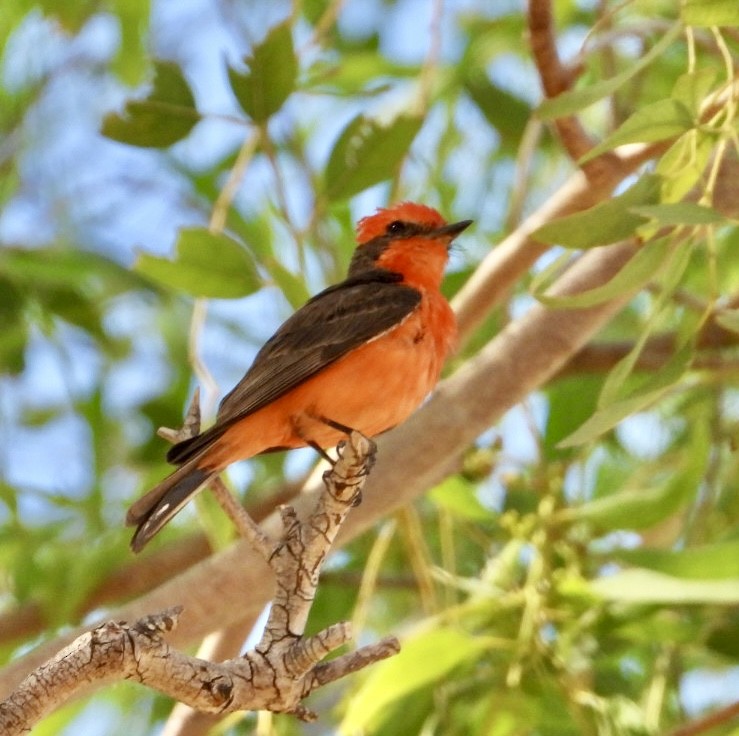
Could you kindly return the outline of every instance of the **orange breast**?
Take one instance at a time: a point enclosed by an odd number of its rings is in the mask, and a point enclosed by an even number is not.
[[[247,458],[274,447],[291,448],[305,446],[307,438],[323,447],[332,447],[342,439],[341,433],[316,418],[324,417],[357,430],[370,437],[385,431],[402,422],[419,406],[437,382],[445,359],[453,346],[456,336],[455,318],[448,304],[438,292],[433,291],[424,295],[418,308],[398,326],[354,350],[270,404],[232,426],[209,451],[203,467],[222,468],[237,460]]]

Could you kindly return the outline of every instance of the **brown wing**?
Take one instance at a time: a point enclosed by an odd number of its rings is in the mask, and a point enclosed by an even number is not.
[[[244,377],[221,402],[216,424],[197,437],[173,446],[166,456],[170,462],[182,463],[205,448],[235,422],[267,405],[355,348],[367,342],[400,323],[418,307],[422,295],[415,289],[398,283],[399,275],[378,270],[364,273],[329,288],[315,296],[286,321],[262,348]]]

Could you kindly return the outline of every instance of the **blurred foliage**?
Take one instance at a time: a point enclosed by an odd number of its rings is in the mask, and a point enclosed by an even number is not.
[[[657,734],[721,702],[721,694],[690,683],[721,672],[734,693],[739,675],[739,507],[737,455],[739,428],[737,171],[739,18],[736,1],[556,3],[558,34],[579,78],[573,89],[541,106],[521,8],[514,3],[448,2],[440,19],[433,3],[218,0],[191,2],[10,2],[0,15],[3,54],[0,101],[0,654],[5,662],[101,605],[95,592],[131,561],[122,520],[128,503],[166,472],[157,426],[177,426],[195,381],[204,385],[207,407],[238,379],[256,350],[294,306],[343,274],[353,249],[352,223],[388,200],[415,199],[437,206],[449,219],[475,218],[476,226],[453,257],[446,291],[454,293],[492,246],[557,189],[574,166],[543,123],[564,113],[578,113],[603,153],[627,143],[663,142],[663,153],[608,201],[539,229],[538,238],[554,246],[527,283],[491,316],[453,361],[456,368],[532,301],[573,309],[611,299],[640,284],[641,292],[597,337],[606,361],[572,368],[468,448],[463,468],[418,503],[336,554],[317,598],[311,628],[353,617],[361,640],[394,631],[405,640],[404,653],[313,697],[325,732],[388,734]],[[41,725],[39,733],[155,733],[171,704],[143,690],[121,686],[65,708]],[[547,289],[575,253],[628,237],[644,243],[637,257],[609,284],[576,297],[554,298]],[[303,477],[311,454],[256,457],[235,479],[258,500]],[[4,626],[21,605],[34,606],[44,626],[17,636]],[[177,544],[196,527],[190,509],[152,545]],[[259,733],[314,733],[288,716],[260,720]],[[214,544],[232,533],[205,503],[199,511]],[[231,717],[219,733],[254,733],[256,717]],[[719,724],[711,733],[731,733],[731,724]]]

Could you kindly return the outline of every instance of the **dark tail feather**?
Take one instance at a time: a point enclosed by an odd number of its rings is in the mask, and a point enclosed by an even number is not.
[[[130,544],[134,552],[139,552],[158,531],[199,491],[216,472],[196,467],[196,459],[179,468],[132,505],[127,514],[126,524],[138,526]]]
[[[177,465],[182,465],[212,445],[230,426],[230,422],[223,423],[214,425],[203,432],[193,437],[177,443],[170,447],[166,455],[167,462]]]

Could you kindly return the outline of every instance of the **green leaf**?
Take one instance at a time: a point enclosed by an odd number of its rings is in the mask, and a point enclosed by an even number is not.
[[[644,224],[644,218],[632,212],[634,206],[658,203],[660,188],[660,178],[653,175],[645,175],[626,191],[585,211],[566,216],[545,224],[532,233],[532,238],[543,243],[563,245],[563,247],[583,249],[620,241],[632,235],[638,227]]]
[[[695,124],[689,111],[681,102],[673,99],[664,99],[640,108],[634,113],[603,141],[594,147],[579,160],[580,165],[606,152],[624,144],[638,142],[653,142],[676,137],[693,128]]]
[[[655,172],[662,178],[662,191],[661,200],[666,203],[680,202],[693,188],[704,186],[700,183],[705,174],[708,163],[715,154],[712,136],[700,134],[695,129],[679,137],[662,156],[657,164]]]
[[[656,487],[626,490],[612,495],[596,499],[562,513],[561,518],[568,521],[586,521],[592,524],[600,531],[621,530],[625,529],[634,530],[648,529],[658,523],[678,509],[688,501],[685,497],[677,497],[671,493],[672,487],[668,484]]]
[[[721,579],[732,578],[739,579],[739,539],[730,541],[678,550],[648,549],[644,548],[615,550],[615,558],[633,565],[681,578],[708,579]]]
[[[345,199],[395,175],[410,146],[421,127],[423,119],[415,116],[402,115],[385,124],[360,114],[351,121],[340,135],[331,153],[325,172],[325,196],[330,200]]]
[[[70,727],[80,715],[84,708],[88,707],[88,703],[83,700],[66,704],[47,716],[44,717],[42,721],[34,725],[33,731],[35,736],[57,736],[61,733],[68,732],[68,727]]]
[[[194,97],[179,67],[172,62],[156,61],[155,66],[155,76],[152,89],[144,100],[128,100],[123,114],[111,113],[104,118],[101,132],[107,137],[120,142],[142,147],[165,148],[186,137],[199,120],[200,116],[196,109]]]
[[[614,427],[625,418],[646,409],[657,400],[680,379],[690,364],[693,354],[693,344],[687,344],[673,356],[668,364],[652,375],[640,388],[638,392],[626,398],[602,406],[574,432],[559,443],[561,449],[586,443],[594,440]]]
[[[684,24],[694,26],[739,26],[739,4],[734,0],[686,0],[681,6],[681,16]]]
[[[621,529],[649,529],[683,507],[694,498],[695,490],[703,477],[707,466],[711,445],[706,428],[703,424],[696,424],[689,436],[691,451],[685,453],[668,481],[649,488],[629,489],[591,500],[580,505],[562,510],[557,516],[559,521],[587,521],[601,531],[611,531]]]
[[[389,60],[376,48],[360,49],[355,47],[350,54],[334,57],[323,57],[311,65],[307,72],[307,78],[304,82],[306,88],[317,88],[321,91],[344,94],[354,96],[360,92],[366,96],[376,96],[391,89],[394,85],[388,80],[405,78],[418,79],[419,67],[415,65],[402,65]]]
[[[142,28],[146,26],[151,12],[150,0],[113,0],[112,5],[115,13],[119,19],[118,27],[120,35],[120,45],[113,66],[123,81],[131,85],[137,84],[142,80],[147,69],[148,61],[147,36],[142,32]]]
[[[343,734],[352,734],[364,730],[370,722],[383,708],[414,691],[437,682],[459,665],[476,657],[487,645],[482,639],[473,637],[458,630],[441,628],[426,632],[404,643],[400,654],[373,667],[368,678],[359,691],[352,698],[341,728]]]
[[[661,239],[644,245],[612,279],[605,284],[574,295],[560,296],[552,296],[543,292],[543,287],[538,287],[533,293],[534,297],[545,305],[555,308],[585,308],[626,295],[634,293],[651,280],[664,262],[668,255],[670,244],[667,239]]]
[[[600,578],[590,583],[590,591],[600,598],[621,603],[640,604],[668,604],[672,605],[689,604],[705,604],[734,605],[739,604],[739,578],[719,580],[686,580],[650,570],[636,568],[622,571],[607,577]]]
[[[311,296],[303,278],[294,274],[276,259],[272,258],[268,259],[262,259],[261,263],[268,272],[270,276],[282,291],[285,297],[293,308],[297,309],[307,302]]]
[[[573,114],[604,98],[609,97],[627,82],[664,54],[674,43],[682,33],[682,24],[676,23],[670,30],[666,32],[650,51],[642,56],[621,73],[585,88],[568,91],[542,102],[537,111],[537,115],[542,119],[551,119]]]
[[[531,108],[519,98],[493,84],[481,68],[474,72],[467,74],[464,80],[464,88],[488,121],[499,134],[504,148],[508,150],[515,150],[518,146],[525,127],[532,114]]]
[[[61,27],[70,32],[76,33],[89,19],[95,13],[95,6],[89,3],[59,3],[54,0],[39,0],[35,5],[42,7],[45,15],[56,19]],[[13,9],[15,5],[20,9],[28,10],[31,6],[20,3],[7,3],[3,13],[4,16],[8,9]]]
[[[82,283],[86,292],[98,296],[111,296],[128,290],[147,287],[145,281],[129,271],[118,263],[96,253],[57,247],[49,247],[34,250],[7,248],[0,251],[0,272],[5,273],[16,282],[24,284],[32,289],[37,289],[41,284],[64,287],[79,287]]]
[[[653,219],[661,225],[668,226],[691,225],[702,225],[717,224],[725,221],[725,216],[710,207],[690,202],[679,202],[677,203],[667,203],[652,205],[643,205],[630,208],[631,212],[643,217]]]
[[[10,278],[3,272],[5,263],[0,260],[0,323],[4,328],[13,322],[23,320],[24,301],[26,296],[15,280]]]
[[[595,409],[597,398],[603,379],[596,375],[583,375],[579,374],[555,382],[547,388],[548,410],[544,435],[542,439],[542,447],[548,459],[560,459],[563,453],[558,444],[562,439],[570,434],[590,416]]]
[[[174,261],[140,253],[134,265],[135,270],[157,283],[170,288],[181,290],[195,297],[218,298],[237,298],[245,296],[260,288],[261,282],[248,252],[239,242],[224,234],[215,234],[203,228],[182,229],[176,245],[176,256]]]
[[[483,522],[490,521],[494,516],[494,512],[484,507],[480,502],[477,492],[477,486],[459,475],[452,475],[430,491],[428,496],[431,501],[440,507],[445,509],[452,514],[460,518]]]
[[[672,99],[679,101],[696,117],[700,114],[701,109],[712,90],[719,84],[720,73],[716,67],[705,67],[681,75],[674,84],[671,94]]]
[[[99,305],[96,301],[86,298],[76,287],[65,284],[56,285],[40,284],[35,295],[44,308],[71,324],[77,325],[97,338],[100,342],[105,343],[107,339],[102,323],[102,317]]]
[[[672,249],[659,268],[655,270],[654,276],[661,276],[662,291],[656,298],[652,314],[637,338],[632,349],[613,367],[604,382],[597,408],[602,409],[618,401],[625,396],[624,387],[636,364],[649,338],[660,323],[661,311],[672,311],[666,303],[678,285],[690,261],[693,248],[690,243],[681,243]],[[677,380],[688,367],[694,353],[693,331],[684,332],[680,342],[676,344],[674,353],[660,370],[652,373],[637,389],[639,393],[644,394],[667,387]]]
[[[30,337],[29,329],[25,321],[19,317],[18,319],[8,320],[2,304],[2,297],[0,297],[0,320],[2,320],[3,330],[2,340],[0,340],[0,374],[4,373],[18,375],[23,371],[26,365],[25,356],[26,347]],[[0,280],[0,289],[2,289],[2,280]]]
[[[294,50],[290,23],[286,21],[272,28],[262,42],[254,47],[251,57],[244,58],[249,71],[242,73],[229,66],[228,77],[232,90],[241,107],[256,123],[263,124],[280,109],[296,86],[298,71],[298,61]]]

